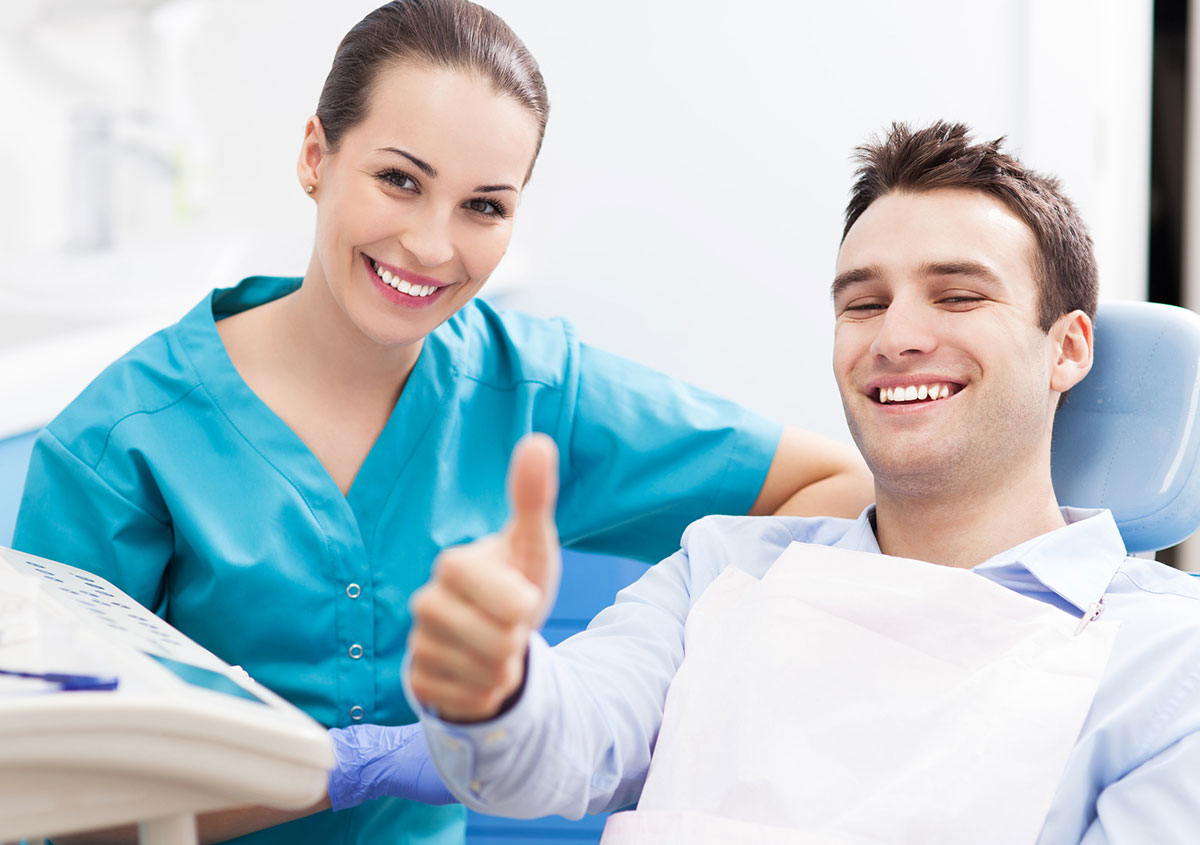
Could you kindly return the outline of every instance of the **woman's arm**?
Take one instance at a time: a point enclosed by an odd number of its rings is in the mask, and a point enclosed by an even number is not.
[[[826,515],[854,518],[874,500],[873,479],[855,448],[791,426],[784,430],[766,478],[750,513],[755,516],[768,514],[800,516]]]
[[[202,843],[215,843],[250,833],[310,815],[330,808],[330,801],[327,795],[318,803],[300,810],[283,810],[265,807],[246,807],[204,814],[197,816],[198,840]],[[52,837],[57,845],[135,845],[138,841],[137,825],[126,825],[97,831]]]

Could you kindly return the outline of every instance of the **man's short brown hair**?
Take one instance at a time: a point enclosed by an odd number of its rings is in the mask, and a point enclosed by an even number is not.
[[[941,188],[975,190],[998,199],[1032,230],[1038,249],[1034,270],[1038,286],[1038,325],[1047,332],[1059,317],[1077,309],[1094,318],[1097,300],[1098,280],[1092,239],[1073,204],[1062,192],[1058,180],[1026,169],[1017,159],[1001,151],[1004,138],[984,143],[972,143],[967,125],[940,121],[917,131],[902,123],[893,123],[885,137],[859,146],[856,151],[857,177],[846,211],[843,237],[872,202],[892,192],[920,193]]]

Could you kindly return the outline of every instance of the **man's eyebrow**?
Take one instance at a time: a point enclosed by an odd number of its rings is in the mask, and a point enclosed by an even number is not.
[[[924,277],[949,276],[963,276],[992,285],[1002,285],[1002,281],[991,268],[979,262],[968,260],[924,262],[918,269],[918,274]],[[878,266],[870,265],[849,270],[837,275],[831,285],[831,296],[835,299],[848,288],[854,285],[882,278],[884,274]]]
[[[872,265],[856,268],[841,273],[836,276],[831,286],[831,297],[835,299],[847,288],[857,284],[880,278],[882,274],[877,266]]]
[[[410,161],[427,176],[432,178],[436,178],[438,174],[436,168],[419,158],[403,150],[392,147],[379,148],[378,152],[384,152],[402,156]]]
[[[992,269],[981,263],[969,260],[956,260],[952,261],[928,262],[922,264],[919,269],[919,274],[926,277],[935,276],[967,276],[992,284],[1002,284],[1001,280]]]
[[[392,147],[379,148],[379,151],[402,156],[410,161],[427,176],[431,178],[437,178],[439,172],[433,166],[419,158],[403,150]],[[507,191],[519,193],[515,187],[505,184],[497,184],[493,185],[480,185],[475,188],[473,192],[484,193],[491,193]]]

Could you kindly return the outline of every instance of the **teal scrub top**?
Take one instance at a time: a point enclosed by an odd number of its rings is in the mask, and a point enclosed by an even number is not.
[[[237,665],[326,726],[415,722],[400,685],[409,621],[408,598],[428,577],[438,551],[498,530],[506,519],[505,479],[510,452],[521,435],[538,430],[553,437],[560,451],[560,491],[556,519],[564,546],[655,561],[675,551],[686,524],[708,513],[743,514],[754,502],[778,444],[782,428],[744,409],[629,361],[580,344],[568,322],[497,311],[476,299],[428,336],[398,403],[345,496],[301,439],[240,379],[219,337],[215,321],[297,290],[300,279],[254,277],[210,294],[178,323],[147,339],[109,367],[41,433],[35,445],[14,535],[14,547],[92,571],[108,579],[225,661]],[[465,817],[460,806],[435,807],[383,798],[351,810],[321,813],[236,840],[247,843],[461,843]]]

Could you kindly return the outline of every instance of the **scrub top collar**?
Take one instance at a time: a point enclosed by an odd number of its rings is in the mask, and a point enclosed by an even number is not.
[[[438,343],[433,334],[427,337],[418,360],[386,425],[364,460],[347,494],[343,495],[322,464],[297,435],[247,386],[231,361],[215,326],[218,320],[290,294],[301,286],[301,278],[249,277],[233,288],[217,289],[203,299],[179,324],[179,335],[185,351],[204,386],[227,419],[246,436],[248,442],[259,445],[264,456],[289,456],[286,462],[276,463],[276,469],[303,492],[313,510],[350,508],[361,531],[372,525],[386,498],[397,493],[394,486],[414,452],[425,430],[434,422],[434,415],[408,411],[436,407],[457,370],[444,344]]]
[[[1001,584],[1029,582],[1030,576],[1047,590],[1059,596],[1080,611],[1084,611],[1102,597],[1128,554],[1110,510],[1063,507],[1059,509],[1067,523],[1063,528],[1038,536],[998,554],[974,567],[972,571]],[[881,553],[874,531],[875,505],[869,505],[834,546],[853,550]]]

